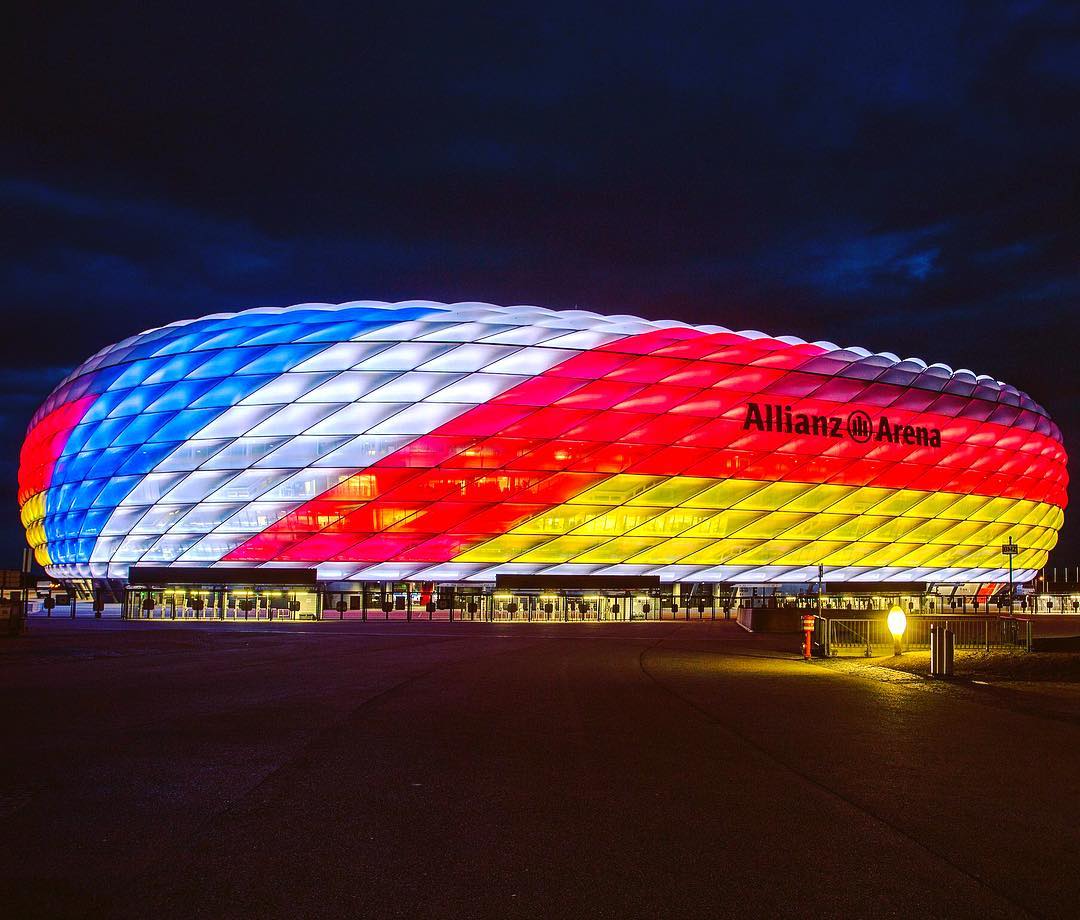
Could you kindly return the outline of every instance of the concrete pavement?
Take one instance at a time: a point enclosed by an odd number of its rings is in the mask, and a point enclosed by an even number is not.
[[[789,639],[762,640],[723,622],[544,626],[471,624],[335,623],[275,626],[35,622],[30,638],[0,644],[0,689],[5,708],[0,765],[0,842],[7,857],[0,887],[0,914],[23,917],[341,917],[1073,916],[1080,889],[1075,867],[1080,853],[1080,723],[957,687],[797,661]]]

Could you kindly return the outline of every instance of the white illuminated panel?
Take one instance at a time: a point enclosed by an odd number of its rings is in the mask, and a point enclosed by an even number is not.
[[[428,396],[428,402],[465,403],[482,404],[530,378],[522,376],[513,376],[504,374],[474,373]]]
[[[412,405],[371,429],[372,434],[404,434],[419,435],[427,433],[442,425],[466,411],[470,407],[459,404],[438,404],[426,402]]]
[[[352,371],[345,371],[303,395],[298,401],[305,403],[344,403],[359,399],[384,386],[398,377],[398,372]]]
[[[305,433],[314,435],[347,434],[355,435],[365,433],[382,421],[408,408],[409,403],[378,402],[380,403],[358,402],[346,406],[309,428]]]
[[[470,343],[461,345],[420,366],[419,370],[425,371],[460,372],[476,371],[486,367],[501,359],[509,357],[518,351],[517,347]]]

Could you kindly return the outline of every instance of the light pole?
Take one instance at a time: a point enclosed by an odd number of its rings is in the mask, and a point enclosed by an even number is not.
[[[1001,546],[1001,552],[1008,557],[1009,569],[1009,614],[1011,618],[1014,612],[1013,605],[1014,592],[1013,579],[1013,560],[1019,549],[1018,545],[1014,542],[1012,536],[1010,535],[1007,543]]]

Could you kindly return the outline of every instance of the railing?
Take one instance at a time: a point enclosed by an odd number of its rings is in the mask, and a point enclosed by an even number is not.
[[[250,611],[245,611],[236,607],[195,609],[188,606],[155,605],[152,609],[148,610],[132,605],[127,614],[127,619],[175,621],[185,620],[208,621],[288,621],[317,619],[314,613],[302,613],[283,608],[256,608]]]
[[[970,616],[909,616],[901,642],[902,650],[928,649],[930,644],[930,627],[936,623],[954,631],[954,648],[988,650],[1002,648],[1030,650],[1032,642],[1032,625],[1030,621],[1006,617]],[[842,618],[816,617],[813,641],[819,652],[830,657],[842,655],[860,654],[871,657],[876,649],[882,655],[893,648],[894,641],[883,618]]]

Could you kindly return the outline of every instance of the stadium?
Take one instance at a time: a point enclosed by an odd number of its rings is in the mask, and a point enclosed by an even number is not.
[[[185,321],[140,333],[98,352],[64,379],[32,418],[20,455],[19,502],[29,544],[49,575],[85,595],[128,596],[198,611],[261,609],[317,615],[324,609],[436,608],[485,602],[516,610],[544,610],[544,591],[618,614],[661,596],[675,606],[743,591],[821,591],[824,585],[853,592],[993,591],[1032,579],[1055,544],[1067,501],[1066,458],[1058,428],[1028,395],[991,377],[896,355],[723,327],[525,306],[362,302],[255,309]]]

